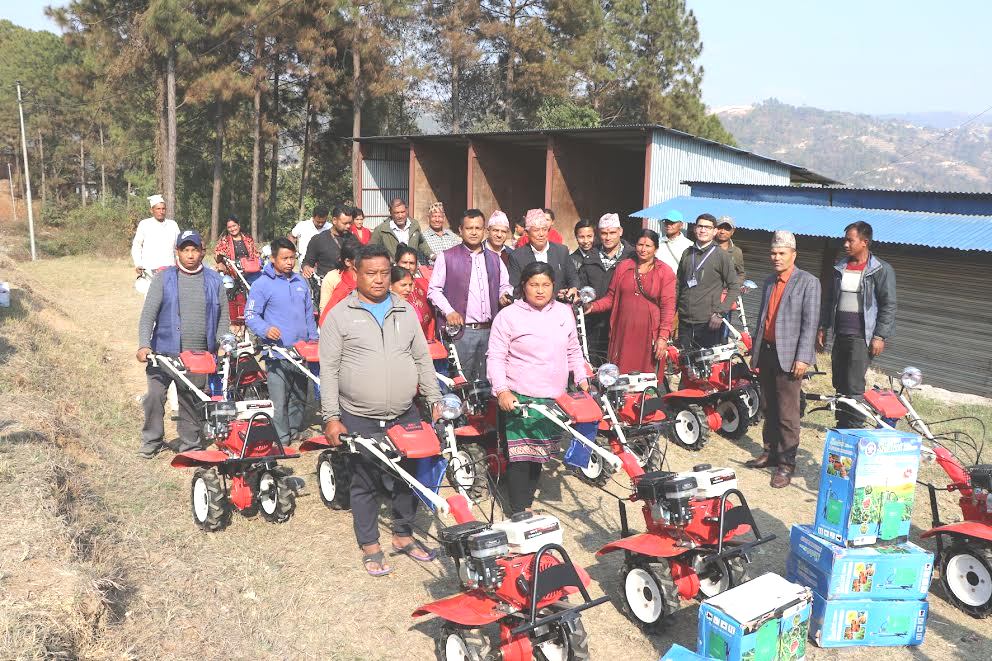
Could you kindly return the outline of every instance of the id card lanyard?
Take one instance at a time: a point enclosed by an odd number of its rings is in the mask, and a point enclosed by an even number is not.
[[[691,277],[687,280],[686,285],[689,288],[695,287],[698,283],[696,275],[699,269],[703,266],[705,262],[717,247],[714,244],[705,255],[697,266],[695,262],[695,253],[692,254],[692,272]]]

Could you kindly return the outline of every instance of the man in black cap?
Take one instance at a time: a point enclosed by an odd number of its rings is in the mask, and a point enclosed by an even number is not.
[[[194,350],[217,352],[220,337],[229,327],[229,312],[222,278],[217,272],[203,267],[204,252],[202,237],[195,231],[188,230],[180,234],[176,242],[176,264],[157,273],[151,282],[140,317],[137,360],[147,364],[149,353],[163,354],[175,357],[183,351]],[[139,455],[149,460],[164,449],[164,404],[167,390],[173,379],[167,372],[148,363],[146,367],[147,392],[143,399],[144,417]],[[179,418],[177,426],[180,452],[201,448],[200,423],[197,408],[197,399],[186,387],[178,386]],[[205,388],[207,375],[188,374],[190,381],[199,388]]]

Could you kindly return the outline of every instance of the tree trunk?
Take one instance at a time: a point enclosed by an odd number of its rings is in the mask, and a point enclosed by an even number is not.
[[[223,166],[223,153],[225,122],[224,107],[222,102],[218,100],[216,109],[214,157],[213,170],[213,182],[211,206],[210,242],[216,241],[219,231],[220,200],[221,194]]]
[[[352,79],[353,93],[352,162],[353,196],[356,206],[362,206],[361,175],[361,157],[360,144],[354,139],[361,136],[363,98],[363,92],[361,76],[361,59],[357,45],[352,43],[352,64],[353,68]],[[356,22],[355,37],[356,42],[362,32],[360,11]]]
[[[308,98],[305,119],[305,127],[301,168],[301,180],[299,192],[298,205],[299,213],[298,220],[303,220],[305,212],[305,193],[307,185],[308,168],[310,141],[311,128],[313,120],[312,116],[313,112],[310,100]]]
[[[274,218],[277,212],[278,171],[279,157],[279,147],[280,143],[278,135],[279,117],[279,60],[277,56],[273,65],[273,104],[269,115],[270,119],[276,127],[276,132],[271,147],[270,178],[270,189],[269,198],[266,205],[268,215]]]
[[[504,97],[504,119],[512,129],[513,105],[514,69],[514,41],[516,26],[516,0],[511,0],[508,13],[509,29],[506,37],[507,49],[507,55]]]
[[[167,113],[168,117],[167,130],[168,141],[167,154],[167,160],[165,164],[165,187],[164,194],[167,211],[173,218],[177,216],[179,211],[176,198],[177,130],[176,99],[175,48],[170,48],[167,60],[166,86],[167,90]]]
[[[259,233],[259,214],[261,163],[261,102],[262,98],[261,81],[256,74],[254,82],[255,86],[253,100],[254,121],[253,138],[251,193],[251,210],[250,215],[252,236],[258,241],[262,238]],[[257,35],[254,51],[255,67],[258,67],[262,54],[263,38]]]
[[[128,178],[127,182],[126,193],[126,197],[125,204],[126,212],[129,212],[130,208],[131,199],[132,191],[132,186],[130,181]]]
[[[156,139],[156,192],[160,194],[165,188],[165,165],[167,161],[168,137],[168,121],[166,109],[166,78],[160,68],[158,72],[157,99],[158,131]]]
[[[99,126],[99,133],[101,152],[101,163],[100,167],[101,171],[101,205],[105,207],[107,202],[106,181],[106,161],[104,137],[102,126]]]
[[[38,136],[39,166],[41,181],[41,209],[43,215],[47,209],[47,196],[46,177],[43,142],[42,132],[39,129]]]
[[[87,190],[85,174],[85,168],[84,149],[82,137],[79,138],[79,164],[81,205],[85,207],[87,198]]]
[[[460,89],[460,81],[461,69],[457,60],[453,59],[452,63],[451,86],[451,107],[452,117],[451,130],[454,134],[460,132],[461,128]]]

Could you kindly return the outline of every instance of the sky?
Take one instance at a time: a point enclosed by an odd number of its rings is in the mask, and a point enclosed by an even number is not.
[[[987,64],[992,61],[992,37],[987,33],[992,22],[992,3],[987,0],[956,0],[939,4],[929,0],[790,0],[687,0],[697,17],[704,46],[700,62],[704,68],[703,99],[712,108],[749,104],[773,97],[790,104],[874,114],[945,111],[978,113],[992,105],[992,77]],[[58,30],[43,14],[46,4],[63,4],[56,0],[9,0],[0,9],[0,17],[32,29]]]

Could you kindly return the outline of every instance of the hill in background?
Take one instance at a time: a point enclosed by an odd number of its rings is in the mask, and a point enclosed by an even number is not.
[[[770,99],[759,104],[718,109],[716,113],[724,127],[733,135],[741,147],[788,162],[799,164],[853,186],[887,188],[979,192],[992,192],[992,125],[978,120],[958,130],[921,126],[920,114],[893,118],[792,106]]]

